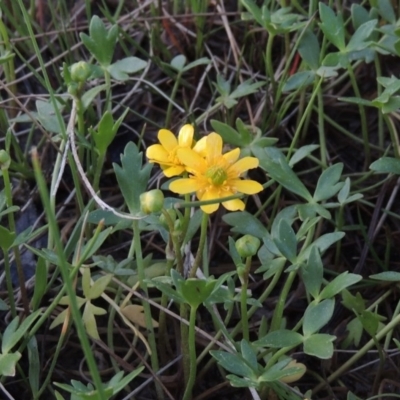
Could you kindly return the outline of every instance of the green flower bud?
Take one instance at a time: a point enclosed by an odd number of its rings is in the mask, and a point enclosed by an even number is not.
[[[164,203],[164,196],[162,191],[158,189],[154,189],[144,193],[140,194],[140,200],[141,210],[146,214],[156,213],[161,211],[163,207]]]
[[[247,234],[237,240],[235,244],[237,250],[239,255],[243,258],[254,256],[257,252],[260,246],[260,240],[257,238],[251,235]]]
[[[0,150],[0,168],[4,170],[4,169],[8,169],[10,165],[11,159],[8,153],[4,150]]]
[[[84,61],[80,61],[80,62],[75,63],[70,67],[71,78],[73,81],[82,83],[86,81],[89,76],[91,75],[91,71],[90,64]]]

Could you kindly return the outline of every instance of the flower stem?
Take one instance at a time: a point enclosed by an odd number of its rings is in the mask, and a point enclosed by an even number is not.
[[[181,322],[180,328],[181,336],[181,343],[182,363],[184,379],[184,383],[186,386],[189,384],[190,376],[191,363],[190,358],[189,333],[189,327],[185,324]],[[180,308],[180,318],[187,320],[188,316],[188,304],[184,303],[181,303]]]
[[[241,316],[242,328],[243,338],[249,342],[249,328],[247,310],[247,298],[248,278],[250,270],[252,257],[247,257],[246,260],[245,270],[242,276],[241,300]]]
[[[271,324],[270,332],[271,332],[279,329],[281,324],[283,312],[287,297],[290,290],[293,282],[297,274],[297,271],[291,271],[288,276],[283,288],[280,294],[277,305],[274,312]]]
[[[140,236],[139,220],[133,220],[132,224],[133,226],[134,244],[135,257],[137,265],[138,273],[138,277],[140,284],[141,289],[142,289],[148,298],[148,294],[147,285],[145,281],[145,276],[142,252]],[[150,305],[145,299],[142,303],[144,312],[146,328],[148,332],[148,338],[151,351],[150,355],[152,367],[155,373],[159,370],[159,366],[155,336],[151,313]],[[156,382],[157,399],[163,399],[163,394],[162,387]]]
[[[201,224],[200,240],[199,245],[196,256],[192,268],[190,272],[190,278],[192,278],[196,277],[196,273],[201,261],[202,256],[206,240],[208,223],[209,216],[207,213],[203,213]]]
[[[182,71],[179,71],[176,78],[175,82],[170,98],[172,101],[171,100],[168,104],[166,119],[165,122],[165,126],[169,126],[170,125],[172,108],[173,104],[173,101],[176,95],[177,91],[178,90],[182,74]]]
[[[189,334],[188,339],[189,347],[190,369],[189,379],[187,383],[184,395],[182,400],[190,400],[192,397],[192,390],[195,382],[197,366],[196,363],[196,350],[195,331],[195,327],[196,315],[197,307],[191,307],[190,311],[189,330]]]

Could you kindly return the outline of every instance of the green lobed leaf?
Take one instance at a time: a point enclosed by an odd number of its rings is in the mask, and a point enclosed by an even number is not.
[[[343,163],[339,163],[329,167],[324,171],[323,171],[318,180],[317,186],[313,196],[314,202],[319,202],[328,199],[332,197],[340,190],[343,185],[342,181],[338,183],[341,176],[343,169]]]
[[[298,258],[299,262],[307,260],[309,256],[312,246],[316,246],[321,254],[322,254],[333,244],[341,239],[345,236],[345,232],[341,232],[337,231],[339,232],[334,232],[322,235],[317,239],[314,242],[311,246],[309,246],[303,251],[299,254]]]
[[[149,163],[142,167],[142,153],[140,153],[135,143],[131,142],[126,145],[123,156],[121,154],[121,166],[113,162],[114,169],[120,189],[131,214],[136,215],[140,213],[140,195],[146,191],[152,167],[152,164]]]
[[[180,303],[184,302],[184,300],[180,293],[179,293],[174,289],[173,289],[171,285],[163,282],[157,278],[153,278],[152,280],[151,278],[151,284],[153,285],[170,299],[179,304]]]
[[[258,383],[254,381],[248,379],[240,378],[235,375],[228,374],[226,377],[229,381],[232,387],[240,387],[244,388],[249,387],[257,387],[258,385]]]
[[[313,334],[317,332],[324,326],[328,323],[331,318],[333,314],[335,303],[335,299],[326,299],[321,302],[317,304],[313,302],[309,304],[304,314],[303,327],[303,333],[306,338]]]
[[[366,309],[365,301],[359,292],[354,296],[352,295],[350,291],[349,291],[345,289],[341,291],[342,300],[342,304],[347,308],[350,310],[353,310],[359,314]]]
[[[318,298],[323,278],[323,266],[320,254],[316,246],[312,246],[308,260],[308,261],[304,268],[302,268],[302,275],[304,284],[307,292],[314,298]]]
[[[350,273],[346,271],[341,274],[333,279],[320,293],[320,299],[332,298],[333,297],[344,289],[362,280],[362,276],[357,274]]]
[[[65,128],[61,127],[60,123],[63,123],[63,120],[59,121],[53,102],[41,100],[37,100],[35,103],[37,110],[37,117],[42,126],[48,131],[59,134],[65,132]],[[64,106],[59,99],[56,99],[57,108],[60,113],[64,107]]]
[[[313,70],[317,70],[319,66],[320,60],[319,62],[320,56],[320,48],[318,40],[316,36],[311,29],[307,29],[303,34],[299,44],[298,50],[302,58],[307,65]]]
[[[227,124],[221,122],[216,120],[211,120],[210,122],[212,127],[223,139],[224,143],[228,143],[234,146],[241,147],[239,148],[245,147],[251,143],[252,138],[248,131],[243,132],[243,131],[236,130]],[[236,125],[238,125],[239,118],[236,122]]]
[[[171,60],[170,65],[176,70],[180,72],[181,71],[183,71],[185,65],[187,60],[185,56],[180,54],[176,56]]]
[[[233,99],[240,98],[251,94],[257,92],[258,89],[265,85],[265,82],[254,82],[253,84],[251,79],[245,81],[238,85],[236,89],[231,93],[229,97]]]
[[[400,280],[400,272],[394,271],[386,271],[376,274],[370,275],[369,278],[382,281],[393,282],[399,282]]]
[[[364,23],[357,29],[351,37],[349,42],[346,47],[346,52],[353,52],[362,50],[366,48],[370,43],[366,41],[371,35],[375,28],[378,20],[372,20]]]
[[[321,2],[319,2],[319,10],[320,18],[322,22],[319,24],[324,34],[329,41],[333,44],[341,51],[345,51],[345,30],[342,16],[340,14],[336,15],[335,14],[331,7],[328,6]]]
[[[95,130],[91,130],[92,135],[95,142],[96,148],[101,155],[105,154],[108,147],[114,138],[116,132],[113,130],[114,122],[111,112],[107,110],[103,115],[99,123],[97,131]]]
[[[364,310],[358,317],[363,327],[368,334],[372,336],[375,336],[378,331],[380,321],[379,316],[372,312],[367,310]]]
[[[116,215],[111,211],[105,210],[99,210],[101,209],[90,212],[90,213],[87,219],[87,222],[92,223],[98,225],[102,220],[105,226],[112,225],[116,225],[121,222],[129,222],[129,225],[127,227],[132,225],[131,220],[125,219]]]
[[[206,57],[202,57],[202,58],[196,60],[186,65],[183,69],[184,72],[188,71],[200,65],[207,65],[211,63],[211,60]]]
[[[121,391],[122,390],[127,387],[127,385],[143,371],[144,367],[145,366],[141,366],[141,367],[136,368],[123,378],[122,379],[123,374],[122,370],[120,376],[118,380],[117,378],[118,373],[111,379],[107,385],[107,387],[109,387],[113,389],[113,393],[114,395]]]
[[[244,234],[250,234],[261,239],[265,236],[269,236],[269,233],[262,223],[255,217],[250,213],[246,211],[241,212],[234,212],[228,213],[223,216],[223,221],[232,227],[231,231],[234,232]]]
[[[224,351],[220,351],[212,350],[210,353],[224,369],[228,371],[237,375],[251,379],[255,377],[255,374],[250,366],[247,365],[240,355],[229,353]]]
[[[295,152],[289,161],[289,166],[292,167],[297,163],[307,157],[315,150],[319,148],[319,145],[305,145],[295,151]]]
[[[251,343],[250,343],[244,339],[241,342],[241,353],[244,359],[251,368],[256,372],[258,368],[257,355]]]
[[[351,6],[351,13],[352,23],[355,29],[356,29],[364,23],[370,20],[370,16],[367,10],[362,6],[358,4],[353,3]]]
[[[263,373],[259,379],[260,381],[267,382],[276,382],[282,380],[283,378],[298,374],[304,371],[304,367],[298,366],[300,367],[292,367],[286,368],[279,370],[269,370]]]
[[[350,178],[347,177],[340,191],[339,192],[337,197],[339,202],[341,205],[346,204],[346,200],[348,199],[350,191]]]
[[[304,352],[309,355],[317,357],[321,359],[328,359],[332,357],[334,349],[332,343],[337,337],[327,334],[314,334],[306,339],[304,343]]]
[[[80,249],[81,257],[82,261],[86,260],[96,253],[96,252],[101,246],[104,242],[109,236],[113,228],[112,227],[108,227],[97,235],[91,237],[89,241]]]
[[[22,355],[18,352],[14,352],[16,353],[4,354],[0,354],[0,376],[15,376],[16,365]]]
[[[93,102],[96,97],[101,91],[106,90],[107,86],[106,84],[102,84],[104,85],[99,85],[94,87],[90,89],[82,95],[81,102],[82,100],[82,106],[85,111]]]
[[[100,338],[97,327],[95,316],[92,309],[91,310],[91,306],[90,302],[86,302],[82,316],[82,320],[84,324],[86,331],[90,337],[94,338],[95,339],[100,340]]]
[[[283,92],[288,92],[296,90],[302,88],[304,88],[312,84],[315,80],[316,75],[314,71],[299,71],[294,74],[288,78],[288,79],[285,83],[282,89]]]
[[[216,281],[210,278],[206,280],[200,279],[190,278],[182,282],[177,289],[177,290],[188,304],[193,308],[196,308],[206,301],[213,291],[216,283]]]
[[[80,33],[80,38],[84,44],[91,53],[102,66],[106,67],[110,65],[114,52],[118,34],[118,27],[114,24],[108,31],[102,20],[96,15],[94,15],[91,20],[89,27],[89,32],[90,36],[84,33]]]
[[[381,108],[381,110],[383,114],[386,114],[394,112],[400,109],[400,96],[392,96]]]
[[[281,219],[279,226],[279,236],[274,241],[280,252],[284,256],[293,263],[296,261],[297,249],[297,241],[295,233],[293,229],[289,223],[285,219]]]
[[[286,220],[291,226],[293,223],[297,218],[298,217],[296,207],[294,206],[288,206],[279,211],[277,215],[275,217],[272,224],[271,229],[271,235],[275,240],[275,238],[279,238],[279,230],[280,224],[282,220]]]
[[[374,105],[371,101],[357,97],[349,97],[343,98],[345,97],[339,97],[338,100],[354,104],[366,106],[374,106]]]
[[[7,354],[22,337],[23,337],[35,320],[40,314],[42,310],[37,310],[24,319],[24,320],[17,329],[17,326],[19,322],[19,317],[15,317],[11,323],[7,327],[3,334],[2,343],[2,353]]]
[[[254,345],[262,347],[278,348],[278,349],[286,347],[295,347],[303,342],[303,336],[296,332],[286,329],[281,329],[276,331],[272,331],[262,338],[253,343]]]
[[[262,14],[260,9],[253,0],[240,0],[243,5],[248,11],[252,17],[253,18],[257,21],[260,26],[265,27],[264,25],[264,21],[262,17]]]
[[[106,274],[108,275],[103,276],[96,280],[90,288],[89,291],[88,296],[85,296],[89,299],[95,299],[101,296],[102,295],[109,284],[111,282],[112,276],[111,274]]]
[[[392,173],[398,175],[400,175],[400,160],[395,158],[389,157],[382,157],[374,162],[370,165],[370,169],[379,173]]]
[[[133,57],[127,57],[123,59],[117,61],[109,66],[107,69],[111,76],[115,79],[121,81],[126,81],[130,78],[128,74],[132,74],[144,69],[148,63],[140,58],[131,56]]]
[[[308,201],[312,201],[312,196],[304,185],[290,167],[281,151],[276,148],[270,147],[262,148],[254,149],[254,153],[260,162],[260,167],[266,171],[272,178],[284,187]]]
[[[396,20],[397,18],[390,0],[379,0],[377,4],[379,13],[385,20],[391,24],[395,25],[396,24]]]
[[[346,327],[347,333],[348,331],[347,336],[345,339],[343,343],[343,347],[345,348],[349,346],[350,344],[354,343],[355,346],[358,347],[360,343],[362,337],[363,331],[363,327],[361,322],[359,318],[355,318],[348,323]]]

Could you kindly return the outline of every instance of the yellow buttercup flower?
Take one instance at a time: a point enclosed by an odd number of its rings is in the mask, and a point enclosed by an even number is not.
[[[166,177],[171,177],[179,175],[185,171],[185,167],[177,156],[177,151],[180,149],[190,149],[193,144],[194,129],[192,125],[186,123],[180,130],[178,136],[178,140],[172,132],[166,129],[161,129],[158,133],[158,139],[160,143],[148,147],[146,154],[147,157],[151,163],[159,163]]]
[[[171,182],[169,189],[174,192],[180,194],[185,194],[195,192],[198,199],[202,201],[218,199],[218,200],[238,193],[253,194],[260,192],[263,188],[261,184],[253,180],[241,179],[241,175],[248,170],[257,167],[259,163],[258,159],[254,157],[245,157],[239,160],[240,150],[241,149],[237,148],[222,155],[223,142],[221,136],[216,133],[212,133],[200,140],[193,149],[187,148],[182,148],[177,150],[177,156],[186,169],[190,174],[189,178],[184,178]],[[222,205],[230,211],[243,210],[245,205],[243,201],[239,199],[231,199],[233,200],[222,201]],[[206,213],[212,213],[218,209],[219,203],[203,205],[200,208]],[[202,153],[206,157],[201,157]]]

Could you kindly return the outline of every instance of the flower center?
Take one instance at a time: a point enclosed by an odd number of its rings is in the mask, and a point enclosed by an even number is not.
[[[224,183],[227,179],[228,176],[224,168],[223,168],[219,166],[212,166],[206,171],[205,176],[208,178],[209,182],[216,186],[220,186],[224,184]]]
[[[176,148],[171,151],[170,152],[168,156],[168,162],[172,165],[181,165],[181,163],[177,155],[177,150],[179,149],[178,145]]]

